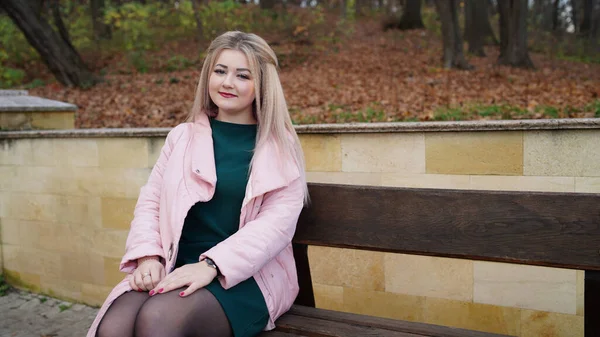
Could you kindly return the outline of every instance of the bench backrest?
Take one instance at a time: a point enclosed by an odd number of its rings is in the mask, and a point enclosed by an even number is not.
[[[424,189],[358,186],[326,184],[308,184],[312,202],[301,214],[294,240],[296,258],[301,285],[301,291],[297,303],[308,305],[314,304],[312,290],[306,254],[306,245],[328,246],[411,254],[493,261],[588,270],[600,270],[600,194],[518,192]]]

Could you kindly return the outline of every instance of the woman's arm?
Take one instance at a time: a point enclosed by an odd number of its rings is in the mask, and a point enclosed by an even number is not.
[[[221,274],[219,278],[223,287],[227,289],[232,287],[256,274],[264,265],[276,256],[291,243],[295,231],[298,218],[303,207],[304,197],[303,183],[299,177],[286,187],[267,193],[264,197],[260,212],[255,220],[249,222],[237,232],[200,256],[200,260],[206,257],[211,258],[218,267]]]
[[[160,237],[159,222],[159,209],[164,171],[166,167],[174,145],[181,136],[185,126],[181,124],[172,129],[167,135],[165,143],[162,148],[159,158],[154,166],[147,182],[141,189],[140,194],[134,212],[134,218],[131,223],[131,226],[126,243],[126,252],[122,259],[120,267],[121,271],[126,272],[130,272],[137,267],[140,258],[153,256],[164,259],[164,254]]]

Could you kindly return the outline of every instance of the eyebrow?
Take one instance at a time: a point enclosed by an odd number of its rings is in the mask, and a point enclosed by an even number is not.
[[[250,70],[246,68],[238,68],[235,70],[240,71],[245,71],[250,72]],[[220,64],[215,65],[218,66],[222,67],[226,69],[228,69],[228,67],[224,65]]]

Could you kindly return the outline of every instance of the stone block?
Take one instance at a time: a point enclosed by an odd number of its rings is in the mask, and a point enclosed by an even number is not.
[[[54,111],[50,112],[30,112],[31,124],[31,129],[74,129],[75,125],[75,111]]]
[[[299,136],[305,157],[306,167],[306,171],[339,172],[342,168],[340,135],[312,134],[303,134]]]
[[[459,132],[444,132],[442,133],[427,133],[425,137],[426,151],[426,172],[434,174],[471,174],[494,175],[521,175],[523,171],[523,132],[475,132],[471,133]]]
[[[99,159],[99,164],[101,167],[112,168],[144,168],[148,167],[148,140],[145,138],[107,138],[105,139],[98,139],[97,143]]]
[[[360,314],[395,319],[410,321],[424,321],[423,313],[425,298],[421,297],[377,291],[344,287],[344,302],[343,311]]]
[[[521,315],[521,337],[584,337],[584,317],[575,315],[562,314],[529,310],[522,310]]]
[[[308,251],[311,276],[314,283],[326,285],[349,287],[353,287],[368,290],[378,290],[383,291],[385,284],[384,278],[383,259],[384,253],[378,252],[332,248],[326,247],[310,246]]]
[[[127,230],[130,230],[130,224],[133,218],[134,210],[138,199],[124,198],[110,198],[106,197],[101,199],[102,209],[102,224],[104,228]]]
[[[33,162],[33,158],[32,139],[0,139],[0,165],[6,166],[11,165],[25,166]]]
[[[479,190],[517,191],[563,192],[574,192],[575,188],[575,177],[545,177],[523,176],[481,176],[475,175],[470,177],[471,181],[470,189]]]
[[[104,257],[104,271],[105,279],[104,284],[107,286],[113,287],[123,280],[126,274],[120,271],[119,269],[121,258],[114,258]]]
[[[54,277],[49,277],[42,275],[41,278],[41,292],[49,295],[49,296],[73,302],[81,300],[81,283],[79,282],[67,279]]]
[[[547,131],[529,132],[525,134],[524,141],[524,175],[543,176],[564,176],[587,177],[600,177],[600,133],[596,130],[562,130],[558,131]]]
[[[5,244],[18,245],[20,244],[20,233],[18,221],[12,219],[0,218],[0,225],[1,243]]]
[[[147,167],[149,168],[153,168],[159,157],[161,153],[162,147],[164,146],[165,142],[165,138],[163,137],[157,138],[159,137],[152,137],[154,138],[149,138],[147,139],[148,143],[148,162]]]
[[[340,286],[335,286],[325,285],[313,283],[313,291],[315,299],[315,304],[317,308],[339,311],[343,311],[343,300],[344,288]]]
[[[420,296],[443,298],[470,302],[473,298],[473,262],[466,260],[401,254],[385,253],[385,291],[389,292]]]
[[[424,322],[427,323],[493,333],[504,334],[514,336],[520,336],[520,309],[452,300],[429,297],[425,299],[424,314]]]
[[[585,271],[581,270],[576,271],[577,293],[577,303],[576,314],[580,316],[584,316],[585,292]]]
[[[19,253],[20,249],[18,245],[15,245],[3,243],[2,246],[2,252],[3,258],[2,263],[4,269],[11,270],[15,272],[19,272],[21,270],[21,266],[19,262]]]
[[[386,186],[398,187],[415,188],[458,189],[469,189],[470,180],[468,175],[453,175],[431,174],[413,174],[391,173],[381,173],[381,185]]]
[[[54,139],[54,152],[56,165],[62,167],[99,167],[99,157],[97,139]]]
[[[341,136],[342,156],[342,171],[347,172],[390,172],[413,173],[425,173],[425,148],[424,135],[421,133],[407,133],[399,134],[345,134]]]
[[[307,172],[307,181],[315,183],[344,184],[356,185],[377,186],[381,185],[380,177],[381,173],[371,173],[349,172]]]
[[[575,192],[582,193],[600,193],[600,178],[590,177],[575,177]]]
[[[121,258],[125,252],[125,247],[128,231],[118,230],[103,230],[95,230],[92,235],[94,239],[91,243],[90,250],[91,253],[98,254],[107,257]]]
[[[87,283],[83,283],[81,287],[82,291],[81,301],[88,305],[95,306],[99,306],[103,304],[113,287],[109,287],[101,285]]]
[[[577,284],[576,271],[574,270],[522,265],[476,261],[474,265],[474,302],[520,308],[571,314],[576,314],[577,300],[576,292]]]

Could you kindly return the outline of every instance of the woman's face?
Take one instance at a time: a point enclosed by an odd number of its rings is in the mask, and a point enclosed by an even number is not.
[[[222,121],[243,124],[251,124],[256,123],[252,110],[252,104],[255,98],[254,78],[250,71],[249,63],[244,53],[237,50],[225,49],[220,54],[209,78],[209,93],[211,100],[215,103],[218,108],[218,114],[216,118]]]

